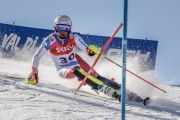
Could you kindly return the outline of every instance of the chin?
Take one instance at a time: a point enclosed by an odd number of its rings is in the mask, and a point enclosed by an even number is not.
[[[59,36],[58,34],[58,38],[63,39],[61,40],[65,40],[67,36]]]

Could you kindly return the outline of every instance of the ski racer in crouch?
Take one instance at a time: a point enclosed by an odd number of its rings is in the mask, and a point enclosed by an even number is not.
[[[54,26],[55,32],[51,34],[44,40],[39,48],[36,52],[33,58],[32,65],[32,71],[28,77],[26,81],[30,84],[35,85],[39,82],[38,74],[38,70],[39,62],[42,56],[48,51],[49,51],[51,57],[56,67],[59,77],[67,79],[72,79],[76,77],[80,80],[81,80],[85,77],[85,73],[89,70],[90,66],[77,54],[75,52],[75,47],[77,46],[84,52],[91,56],[96,55],[93,51],[88,48],[88,46],[79,35],[75,34],[71,31],[72,23],[71,19],[67,16],[65,15],[61,15],[63,16],[58,16],[54,21]],[[100,75],[94,70],[92,71],[90,75],[86,81],[86,84],[90,86],[93,90],[100,92],[102,92],[109,96],[118,99],[120,102],[120,93],[121,85]],[[127,99],[139,102],[143,100],[133,92],[127,92]]]

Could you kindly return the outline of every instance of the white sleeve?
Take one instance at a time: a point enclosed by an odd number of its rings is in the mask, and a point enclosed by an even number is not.
[[[86,50],[88,46],[80,36],[76,34],[74,34],[74,38],[77,46],[84,52],[87,53],[87,50]]]
[[[43,42],[38,49],[33,57],[32,63],[32,67],[37,68],[38,68],[40,59],[42,58],[49,49],[50,47],[49,39],[47,39],[44,41]]]

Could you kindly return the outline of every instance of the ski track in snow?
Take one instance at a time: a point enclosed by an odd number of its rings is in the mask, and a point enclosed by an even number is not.
[[[2,60],[0,66],[0,75],[0,120],[117,120],[121,119],[121,106],[119,102],[114,100],[109,99],[102,96],[92,95],[95,94],[91,91],[92,94],[79,93],[71,90],[67,88],[70,83],[68,80],[68,86],[62,86],[66,81],[61,80],[48,81],[44,79],[48,76],[42,76],[45,73],[40,73],[43,79],[37,86],[34,86],[26,84],[25,81],[13,78],[4,77],[4,75],[19,77],[26,77],[29,72],[27,69],[30,69],[30,63],[29,66],[22,62],[10,61]],[[160,94],[153,97],[151,102],[148,107],[141,104],[127,101],[126,110],[126,119],[129,120],[180,120],[180,86],[173,86],[161,85],[167,90],[168,94]],[[56,73],[52,72],[50,67],[50,71],[48,73],[55,76]],[[90,92],[88,87],[84,86],[84,90]],[[78,83],[71,88],[77,87]],[[40,69],[47,69],[45,66]],[[52,77],[52,79],[57,79],[56,77]]]

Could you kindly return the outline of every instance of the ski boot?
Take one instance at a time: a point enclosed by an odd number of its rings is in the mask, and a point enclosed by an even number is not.
[[[110,97],[117,99],[119,102],[121,99],[120,90],[116,90],[104,84],[105,85],[100,85],[102,86],[98,88],[100,88],[99,91]]]

